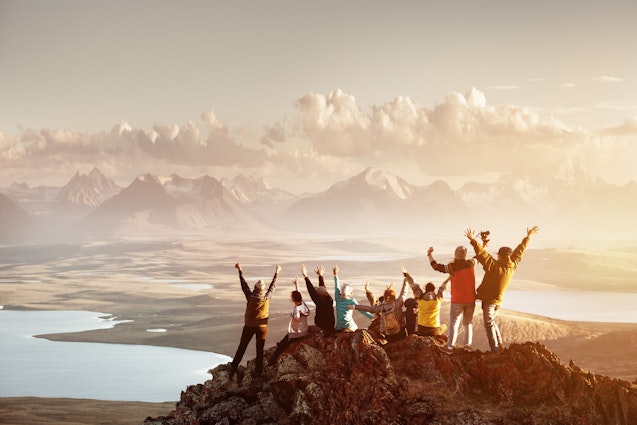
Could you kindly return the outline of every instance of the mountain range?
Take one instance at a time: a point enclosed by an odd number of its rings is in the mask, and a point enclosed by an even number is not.
[[[212,232],[223,231],[264,232],[269,230],[356,235],[415,232],[441,232],[448,227],[461,232],[467,227],[496,228],[502,232],[521,233],[526,226],[537,224],[559,237],[570,238],[586,235],[591,239],[630,239],[637,236],[636,228],[632,223],[632,209],[637,203],[637,184],[633,181],[623,186],[612,185],[593,175],[580,163],[566,161],[533,173],[510,173],[490,183],[469,182],[455,190],[442,180],[419,186],[411,184],[401,177],[379,169],[369,168],[318,193],[295,195],[270,185],[261,177],[240,175],[219,180],[208,175],[197,178],[185,178],[175,174],[165,177],[148,174],[140,175],[123,189],[95,168],[86,175],[77,173],[61,188],[42,186],[31,188],[25,183],[15,183],[0,191],[5,195],[0,201],[0,219],[5,229],[23,229],[11,234],[11,240],[51,237],[104,237],[133,235],[138,232]]]

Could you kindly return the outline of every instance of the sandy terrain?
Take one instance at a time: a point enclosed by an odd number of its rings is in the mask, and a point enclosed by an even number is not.
[[[110,329],[46,336],[54,340],[144,344],[203,350],[233,356],[240,335],[244,305],[234,264],[240,260],[249,285],[261,277],[269,282],[277,262],[283,267],[271,308],[270,335],[266,348],[275,344],[286,332],[293,278],[303,262],[311,269],[323,263],[329,289],[333,287],[331,266],[338,263],[342,282],[352,282],[356,288],[355,297],[365,303],[363,285],[368,279],[372,289],[379,292],[391,281],[397,288],[403,280],[399,269],[403,263],[419,283],[441,283],[445,276],[433,271],[427,263],[422,242],[397,241],[392,238],[371,241],[322,238],[310,241],[289,238],[284,242],[230,238],[203,240],[133,241],[82,245],[0,247],[0,303],[5,309],[88,310],[112,314],[123,320],[133,320]],[[567,363],[571,360],[584,369],[632,381],[637,380],[637,360],[633,358],[637,343],[637,324],[617,324],[561,321],[503,310],[500,325],[506,342],[541,341]],[[605,250],[602,255],[580,250],[535,250],[531,247],[515,277],[521,281],[541,282],[549,287],[633,291],[634,249]],[[63,399],[0,399],[0,410],[15,423],[98,423],[90,418],[117,411],[111,423],[139,423],[146,417],[168,412],[172,406],[155,406],[151,403],[71,402]],[[475,348],[485,351],[486,344],[479,306],[475,316]],[[449,260],[451,255],[441,250],[434,255],[441,262]],[[356,314],[358,325],[365,328],[368,320]],[[441,314],[442,321],[448,323],[448,303]],[[252,344],[244,357],[244,361],[254,356]],[[157,328],[167,329],[164,333],[147,332]],[[177,285],[201,285],[194,290]],[[311,272],[312,282],[317,283],[316,276]]]

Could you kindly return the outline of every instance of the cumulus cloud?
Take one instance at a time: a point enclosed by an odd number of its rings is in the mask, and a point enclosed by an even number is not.
[[[306,137],[311,140],[317,152],[334,156],[383,157],[393,160],[403,158],[405,162],[416,161],[424,172],[439,175],[465,175],[488,172],[502,172],[542,161],[549,155],[554,157],[558,152],[575,146],[582,135],[579,130],[572,129],[555,119],[542,117],[528,109],[514,106],[489,106],[483,92],[473,88],[465,94],[454,92],[449,94],[443,102],[431,108],[421,107],[410,97],[399,97],[384,105],[372,107],[370,112],[366,114],[356,105],[354,97],[346,94],[339,90],[327,96],[309,94],[299,100],[298,105]]]

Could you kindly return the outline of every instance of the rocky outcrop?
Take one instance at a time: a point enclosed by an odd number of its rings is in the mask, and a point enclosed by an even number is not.
[[[276,365],[266,368],[262,379],[253,379],[254,360],[240,368],[233,381],[229,379],[228,365],[221,365],[210,371],[212,378],[203,384],[191,386],[184,391],[174,410],[166,416],[146,419],[145,425],[220,424],[470,424],[475,425],[498,424],[573,424],[582,425],[617,424],[628,425],[637,424],[637,385],[584,371],[572,363],[567,367],[561,364],[557,356],[538,343],[513,344],[500,354],[458,350],[449,355],[440,351],[436,340],[413,335],[399,342],[379,346],[364,329],[325,338],[316,333],[294,344],[279,358]]]

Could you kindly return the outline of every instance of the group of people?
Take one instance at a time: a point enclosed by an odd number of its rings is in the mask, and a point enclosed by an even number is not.
[[[465,234],[474,250],[475,256],[467,259],[468,248],[461,245],[455,249],[453,261],[446,264],[437,263],[433,257],[434,247],[429,247],[427,254],[431,267],[438,272],[448,274],[447,278],[437,289],[431,281],[423,287],[415,282],[406,269],[402,266],[403,282],[398,296],[392,285],[387,286],[381,297],[376,298],[366,282],[365,290],[369,305],[359,304],[353,296],[353,285],[345,283],[340,285],[338,265],[333,267],[334,297],[330,293],[325,284],[322,265],[314,270],[318,277],[318,287],[312,284],[304,264],[300,269],[309,295],[316,307],[314,323],[326,336],[339,332],[352,332],[359,329],[353,317],[354,310],[371,319],[368,330],[374,338],[382,344],[399,340],[410,334],[433,337],[447,336],[443,351],[449,354],[453,352],[457,342],[461,320],[466,338],[465,348],[470,348],[473,340],[473,329],[472,322],[476,300],[481,300],[485,330],[491,352],[498,354],[503,346],[502,335],[495,320],[503,300],[503,295],[522,258],[531,236],[538,232],[538,226],[527,228],[525,237],[515,249],[504,246],[499,249],[495,258],[486,251],[488,240],[482,232],[480,242],[472,229],[466,229]],[[230,377],[233,377],[252,337],[256,338],[255,377],[261,377],[263,369],[264,346],[268,333],[269,305],[281,267],[277,264],[272,281],[267,288],[260,278],[251,290],[244,278],[242,266],[238,263],[234,266],[238,270],[242,290],[247,301],[242,332],[239,345],[230,366]],[[298,279],[294,278],[290,299],[293,304],[287,334],[277,344],[275,351],[267,361],[271,366],[292,342],[306,336],[309,331],[308,318],[311,312],[298,288]],[[447,284],[451,284],[451,300],[448,333],[446,325],[440,322],[440,309]],[[476,290],[475,267],[479,262],[485,270],[482,281]],[[407,298],[406,285],[411,288],[414,298]]]

